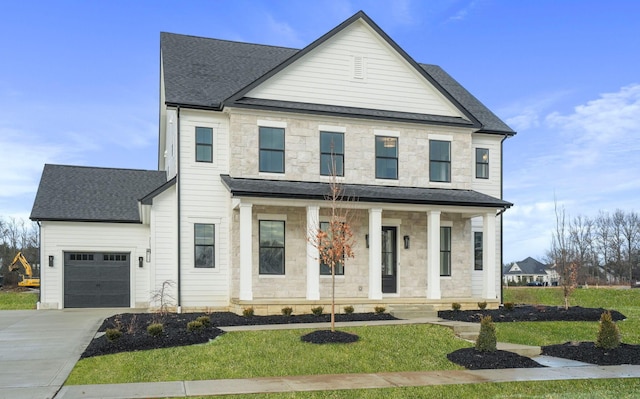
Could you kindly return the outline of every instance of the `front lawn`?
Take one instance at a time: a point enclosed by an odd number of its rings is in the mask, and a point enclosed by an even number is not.
[[[0,310],[23,310],[36,309],[36,304],[38,300],[38,293],[26,292],[0,291]]]

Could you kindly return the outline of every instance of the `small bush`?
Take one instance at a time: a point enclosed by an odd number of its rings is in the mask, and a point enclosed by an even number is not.
[[[350,306],[345,306],[343,309],[346,314],[350,314],[354,313],[354,307],[349,305]]]
[[[108,341],[112,342],[117,340],[122,337],[122,333],[119,329],[115,328],[110,328],[105,331],[105,335]]]
[[[497,348],[497,340],[495,327],[493,322],[491,316],[481,317],[481,323],[480,332],[478,337],[476,341],[475,350],[483,352],[495,352]]]
[[[319,316],[323,314],[323,310],[324,310],[322,306],[319,306],[311,308],[311,311],[314,315]]]
[[[374,310],[375,314],[383,314],[386,310],[387,309],[383,306],[377,306],[373,308],[375,309]]]
[[[187,331],[192,332],[199,331],[203,329],[204,327],[203,323],[197,320],[194,320],[187,323]]]
[[[247,308],[243,308],[242,315],[246,317],[250,317],[254,315],[254,308],[252,307],[245,307]]]
[[[208,316],[200,316],[196,318],[196,321],[199,321],[203,326],[204,327],[209,326],[211,323],[210,317]]]
[[[163,330],[163,325],[160,323],[153,323],[149,325],[148,324],[147,330],[148,334],[152,336],[156,337],[163,333],[164,329]]]
[[[459,311],[461,308],[461,304],[456,302],[452,303],[452,306],[451,306],[454,311]]]
[[[504,305],[503,305],[506,310],[511,311],[515,308],[515,304],[512,302],[505,302]]]
[[[481,302],[478,302],[477,305],[480,310],[482,310],[486,309],[487,305],[487,302],[485,301]]]
[[[291,316],[293,312],[293,311],[292,307],[283,307],[281,310],[282,314],[285,316]]]
[[[610,311],[605,311],[607,312],[602,313],[600,320],[599,328],[595,345],[600,348],[607,349],[612,349],[617,348],[620,344],[620,333],[618,328],[616,324],[612,319]]]

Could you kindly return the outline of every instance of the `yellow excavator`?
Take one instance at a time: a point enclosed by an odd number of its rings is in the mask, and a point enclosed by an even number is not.
[[[22,265],[25,271],[25,274],[20,273],[21,279],[22,280],[18,282],[18,286],[27,287],[31,287],[36,288],[40,287],[40,277],[33,277],[33,270],[31,266],[22,253],[18,252],[14,258],[8,269],[11,273],[12,272],[19,269],[18,263]]]

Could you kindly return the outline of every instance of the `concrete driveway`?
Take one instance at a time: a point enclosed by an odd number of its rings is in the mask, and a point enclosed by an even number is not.
[[[104,318],[129,309],[71,309],[69,310],[32,310],[0,311],[0,399],[34,399],[53,398],[62,385]]]

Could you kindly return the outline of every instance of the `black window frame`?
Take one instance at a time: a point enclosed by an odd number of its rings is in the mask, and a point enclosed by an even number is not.
[[[474,257],[474,271],[483,271],[483,242],[484,238],[483,233],[477,231],[473,233]]]
[[[213,128],[207,127],[195,127],[195,158],[196,162],[200,162],[213,163]],[[208,133],[209,143],[201,142],[199,132],[204,132]],[[208,149],[208,157],[201,158],[201,149]]]
[[[399,180],[399,138],[394,136],[387,136],[377,135],[375,138],[375,179],[395,180]],[[395,177],[390,177],[382,174],[383,169],[381,168],[383,161],[386,165],[390,161],[395,163]],[[379,152],[380,149],[384,150],[386,148],[395,148],[395,156]],[[389,147],[384,143],[393,141],[396,144],[392,147]],[[388,167],[383,170],[388,170]]]
[[[440,277],[451,277],[452,253],[452,248],[451,232],[452,228],[449,226],[441,226],[440,229]],[[447,232],[448,240],[443,240],[443,232]],[[444,246],[448,243],[448,248]]]
[[[331,268],[320,259],[319,261],[320,265],[320,275],[331,276]],[[343,261],[336,265],[335,270],[335,276],[344,276],[344,254],[343,256]],[[326,221],[321,221],[319,225],[321,231],[326,231],[323,229],[329,229],[330,222]],[[326,227],[322,228],[324,224]]]
[[[285,246],[286,238],[286,222],[283,220],[275,220],[263,219],[259,221],[258,247],[259,245],[259,275],[285,275],[286,271],[286,244]],[[282,245],[263,245],[263,223],[280,223],[282,226]],[[267,251],[279,250],[282,249],[280,270],[272,271],[265,268],[263,260],[267,257],[263,254]]]
[[[430,182],[434,182],[451,183],[451,141],[443,140],[429,140],[429,178]],[[434,156],[435,146],[433,146],[437,143],[446,143],[448,146],[448,153],[445,159],[440,159]],[[445,168],[446,176],[443,180],[437,177],[441,173],[435,174],[434,173],[436,170],[441,171],[443,167]]]
[[[194,268],[215,269],[215,224],[203,223],[194,223]],[[199,237],[198,232],[199,227],[202,228],[206,227],[211,229],[211,242],[199,243],[199,240],[206,239],[209,237],[203,236]],[[206,249],[210,247],[210,256],[211,260],[210,264],[208,263],[202,263],[201,259],[202,249]],[[206,260],[206,256],[204,259]]]
[[[335,162],[335,176],[344,177],[344,133],[340,132],[320,131],[320,176],[332,176],[334,171],[332,170]],[[323,138],[327,138],[330,140],[329,151],[323,145]],[[340,148],[336,150],[337,145],[332,145],[336,137],[340,137]],[[325,163],[324,160],[328,158],[331,162],[324,168]]]
[[[282,174],[285,173],[285,128],[272,127],[266,126],[259,126],[259,157],[258,162],[259,172],[272,173],[278,173]],[[276,168],[263,166],[263,161],[266,161],[265,157],[269,155],[272,156],[276,154],[281,154],[281,163],[280,168]],[[280,149],[278,146],[274,146],[266,141],[274,141],[274,137],[265,137],[270,133],[274,133],[278,131],[282,135]]]
[[[489,149],[485,148],[476,148],[476,178],[481,179],[489,179]],[[486,153],[486,159],[482,156]]]

